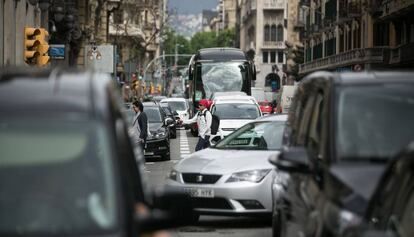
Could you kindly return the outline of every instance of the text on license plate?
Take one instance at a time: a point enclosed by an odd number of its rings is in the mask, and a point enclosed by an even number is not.
[[[184,192],[188,193],[191,197],[199,197],[210,198],[214,198],[214,190],[210,189],[200,189],[192,188],[188,188],[184,190],[186,191]]]

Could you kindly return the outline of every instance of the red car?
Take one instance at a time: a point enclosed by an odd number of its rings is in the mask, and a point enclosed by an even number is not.
[[[266,100],[264,101],[262,101],[258,102],[260,109],[261,110],[263,114],[267,114],[271,113],[272,109],[272,103]]]

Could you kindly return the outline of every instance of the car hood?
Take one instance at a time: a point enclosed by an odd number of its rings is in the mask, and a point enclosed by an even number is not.
[[[272,169],[275,167],[268,162],[269,155],[280,153],[277,151],[265,151],[243,150],[224,150],[209,148],[194,153],[188,157],[180,161],[175,167],[176,170],[182,173],[203,173],[226,174],[240,171],[258,169]]]
[[[148,126],[149,124],[149,129],[151,132],[156,131],[161,128],[163,124],[159,122],[154,122],[156,123],[149,123]]]
[[[220,120],[220,128],[239,128],[250,122],[255,121],[253,120],[236,120],[230,119],[232,120],[226,120],[222,119],[224,120]]]

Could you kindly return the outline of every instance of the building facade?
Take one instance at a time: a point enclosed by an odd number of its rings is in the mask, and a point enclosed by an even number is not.
[[[41,27],[41,15],[42,13],[37,2],[33,4],[26,0],[16,1],[10,0],[5,1],[0,1],[0,67],[4,66],[25,65],[24,56],[24,27]]]
[[[269,80],[269,75],[276,73],[281,81],[284,76],[283,69],[286,62],[285,50],[286,48],[285,42],[288,38],[287,29],[287,0],[239,0],[240,16],[240,48],[245,51],[254,51],[254,59],[257,71],[257,79],[254,86],[262,88],[269,92],[273,90]]]
[[[388,0],[318,0],[314,1],[302,0],[301,7],[304,11],[306,20],[304,41],[305,51],[304,63],[300,67],[300,74],[304,75],[319,70],[342,71],[353,71],[383,69],[399,67],[407,67],[413,63],[413,47],[414,29],[413,20],[409,17],[413,12],[414,1]]]

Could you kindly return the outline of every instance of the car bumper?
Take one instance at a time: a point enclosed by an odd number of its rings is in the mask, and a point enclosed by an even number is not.
[[[193,204],[195,211],[201,214],[220,215],[243,216],[269,215],[272,212],[271,175],[267,175],[267,177],[259,183],[241,182],[214,184],[204,184],[200,185],[194,184],[186,184],[169,179],[167,181],[166,188],[175,191],[189,193],[189,190],[198,190],[196,189],[210,190],[214,193],[214,197],[192,197]]]
[[[144,153],[146,157],[153,156],[157,156],[168,155],[170,152],[170,147],[169,140],[166,138],[162,139],[154,139],[148,140],[146,145],[145,152],[146,153]]]

